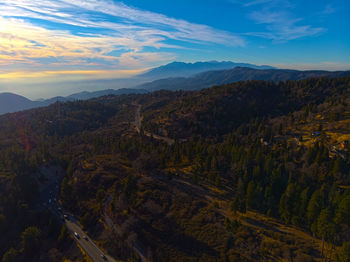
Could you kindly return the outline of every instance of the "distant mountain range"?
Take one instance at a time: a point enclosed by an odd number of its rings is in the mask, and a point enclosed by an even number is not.
[[[236,67],[245,67],[257,69],[273,69],[275,68],[270,66],[264,65],[260,66],[252,64],[244,63],[237,63],[229,61],[217,62],[219,61],[210,61],[208,62],[185,63],[183,62],[175,62],[162,66],[153,69],[143,74],[139,75],[139,77],[150,79],[156,79],[174,77],[187,77],[203,72],[215,70],[219,70],[232,69]]]
[[[73,94],[69,96],[65,97],[60,96],[48,99],[42,99],[34,101],[28,99],[22,96],[16,94],[10,93],[0,93],[0,115],[2,114],[20,111],[34,108],[47,106],[54,103],[58,101],[63,102],[78,100],[85,100],[89,99],[103,96],[108,95],[136,94],[141,94],[149,92],[145,90],[133,89],[129,89],[125,88],[123,89],[117,89],[119,90],[110,89],[93,92],[82,92]]]
[[[265,69],[274,68],[269,66],[260,66],[244,63],[238,63],[227,61],[222,62],[214,61],[210,61],[208,62],[199,62],[193,63],[175,62],[152,69],[147,72],[131,78],[125,79],[117,79],[95,80],[76,82],[67,82],[62,84],[66,86],[70,85],[81,88],[91,89],[99,87],[105,88],[105,90],[93,92],[81,92],[65,97],[59,96],[48,99],[42,99],[34,101],[28,99],[22,96],[10,93],[0,93],[0,114],[14,112],[38,107],[47,106],[58,101],[62,102],[76,100],[84,100],[107,95],[116,95],[134,93],[143,93],[148,91],[142,90],[134,86],[142,85],[151,81],[173,77],[189,77],[199,73],[215,70],[231,69],[240,66],[244,66],[252,68]],[[163,89],[162,84],[160,87],[154,89]],[[59,84],[56,88],[62,88]]]
[[[113,80],[116,83],[124,83],[128,88],[134,82],[134,88],[109,89],[93,92],[82,92],[73,94],[65,97],[61,96],[33,101],[22,96],[10,93],[0,93],[0,114],[9,113],[33,108],[47,106],[58,101],[63,102],[77,100],[85,100],[106,95],[114,95],[142,93],[163,89],[172,90],[196,90],[210,87],[216,85],[220,85],[239,81],[252,80],[282,81],[303,79],[313,77],[326,77],[335,78],[350,75],[350,71],[340,71],[336,72],[322,71],[304,71],[281,69],[275,69],[270,66],[260,66],[249,64],[230,62],[222,62],[213,61],[209,62],[185,63],[179,62],[175,62],[159,67],[153,69],[141,75],[128,79],[119,79],[102,81],[113,86]],[[99,82],[91,81],[97,86]]]
[[[316,70],[308,71],[303,71],[284,69],[258,69],[243,67],[236,67],[229,70],[221,70],[204,72],[191,77],[175,77],[161,79],[139,85],[135,88],[151,91],[164,89],[169,90],[194,90],[211,87],[212,86],[226,84],[239,81],[254,80],[263,80],[276,82],[290,80],[297,80],[315,77],[326,77],[335,78],[343,76],[350,76],[350,71],[341,71],[333,72]]]
[[[29,109],[35,107],[35,106],[38,102],[32,101],[22,96],[10,93],[0,93],[0,114],[2,114],[10,112],[14,112]]]
[[[113,95],[134,94],[141,94],[146,93],[149,91],[139,89],[123,88],[121,89],[116,89],[118,90],[113,89],[109,89],[91,92],[85,91],[77,93],[64,97],[60,96],[44,100],[42,100],[38,101],[44,104],[45,105],[46,103],[46,105],[54,103],[58,101],[62,102],[78,100],[86,100],[98,97],[109,95]]]

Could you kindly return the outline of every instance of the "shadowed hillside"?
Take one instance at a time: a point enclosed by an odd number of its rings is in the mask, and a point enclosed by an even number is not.
[[[109,254],[121,260],[144,258],[153,261],[282,261],[344,261],[350,239],[349,209],[350,205],[350,157],[348,144],[350,129],[349,95],[350,77],[336,79],[322,78],[283,82],[263,81],[246,81],[195,91],[162,91],[146,94],[114,96],[110,95],[86,101],[59,103],[47,107],[0,116],[0,160],[1,183],[0,202],[1,226],[6,229],[6,238],[1,237],[0,257],[12,247],[24,257],[19,239],[27,226],[34,226],[44,233],[37,243],[51,242],[45,246],[38,245],[37,253],[26,257],[27,261],[38,261],[38,256],[60,243],[51,238],[46,224],[35,220],[35,204],[39,199],[34,187],[39,184],[33,174],[44,165],[58,164],[66,171],[60,187],[59,201],[65,209],[76,215],[82,228]],[[19,212],[29,212],[28,220],[20,219]],[[62,255],[68,253],[62,244],[59,251]],[[11,244],[5,241],[11,237]]]

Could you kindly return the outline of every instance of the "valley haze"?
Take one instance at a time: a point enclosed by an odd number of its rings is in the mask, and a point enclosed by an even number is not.
[[[217,85],[228,84],[233,82],[251,80],[265,80],[277,82],[281,81],[305,79],[315,77],[328,77],[333,78],[350,75],[350,71],[337,71],[333,72],[317,70],[305,71],[282,69],[276,69],[270,66],[259,66],[245,63],[223,62],[212,61],[208,62],[187,63],[175,62],[159,67],[152,69],[147,72],[130,79],[114,79],[99,81],[89,81],[85,84],[92,84],[93,90],[98,86],[100,87],[131,86],[130,88],[108,89],[103,89],[99,91],[84,91],[66,96],[59,96],[47,99],[30,100],[22,96],[11,93],[0,93],[0,114],[10,113],[33,108],[47,106],[56,102],[62,102],[78,100],[85,100],[107,95],[140,94],[160,90],[196,90],[211,87]],[[69,81],[66,85],[72,85]]]

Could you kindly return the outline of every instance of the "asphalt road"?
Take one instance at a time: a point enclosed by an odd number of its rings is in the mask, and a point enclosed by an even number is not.
[[[87,236],[80,226],[78,221],[73,215],[66,211],[61,207],[57,201],[58,197],[59,188],[60,180],[62,180],[58,178],[54,178],[49,181],[45,183],[42,187],[40,194],[40,204],[41,208],[48,208],[57,219],[67,226],[67,228],[75,240],[92,260],[92,261],[97,262],[109,261],[110,262],[116,262],[113,258],[109,256],[99,249],[92,239]],[[53,172],[57,173],[54,168],[53,170],[46,169],[45,172],[48,172],[44,175],[47,176],[49,172],[50,174]],[[75,231],[79,237],[74,236]],[[67,219],[64,219],[64,215],[67,215]],[[104,259],[101,255],[105,255]]]
[[[63,209],[56,201],[52,201],[48,206],[49,210],[64,224],[65,224],[68,230],[71,234],[74,239],[94,262],[103,262],[101,261],[117,262],[113,258],[109,256],[102,251],[97,246],[89,236],[87,236],[80,226],[78,220],[74,216]],[[68,216],[65,220],[64,215]],[[105,258],[101,256],[104,254]],[[77,233],[78,237],[74,234]],[[60,207],[61,211],[58,210]]]
[[[69,220],[65,220],[65,224],[75,239],[75,240],[84,250],[94,262],[103,261],[115,261],[113,258],[107,255],[96,246],[92,240],[92,239],[87,236],[76,221],[74,221],[74,218],[70,217]],[[80,237],[76,237],[74,234],[75,231],[79,236]],[[105,259],[100,255],[105,255]]]

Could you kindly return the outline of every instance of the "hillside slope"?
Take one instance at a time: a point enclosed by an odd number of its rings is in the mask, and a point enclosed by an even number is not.
[[[22,221],[15,215],[23,210],[23,203],[31,210],[35,202],[35,191],[29,190],[31,172],[42,165],[59,164],[67,171],[61,185],[59,202],[79,218],[81,224],[107,252],[122,260],[137,259],[141,255],[152,261],[314,261],[335,260],[346,254],[350,239],[350,152],[345,142],[349,137],[350,77],[336,79],[320,78],[286,82],[246,81],[190,92],[160,91],[146,94],[99,97],[88,101],[79,101],[55,104],[48,107],[0,116],[0,156],[1,186],[6,191],[0,191],[0,208],[7,234],[13,239],[14,247],[20,250],[21,244],[14,240],[21,238],[17,229]],[[0,257],[11,245],[0,245]],[[47,233],[46,226],[29,220]],[[169,138],[174,143],[169,143],[162,138]],[[38,261],[34,255],[29,261]],[[38,252],[46,252],[43,246]]]

